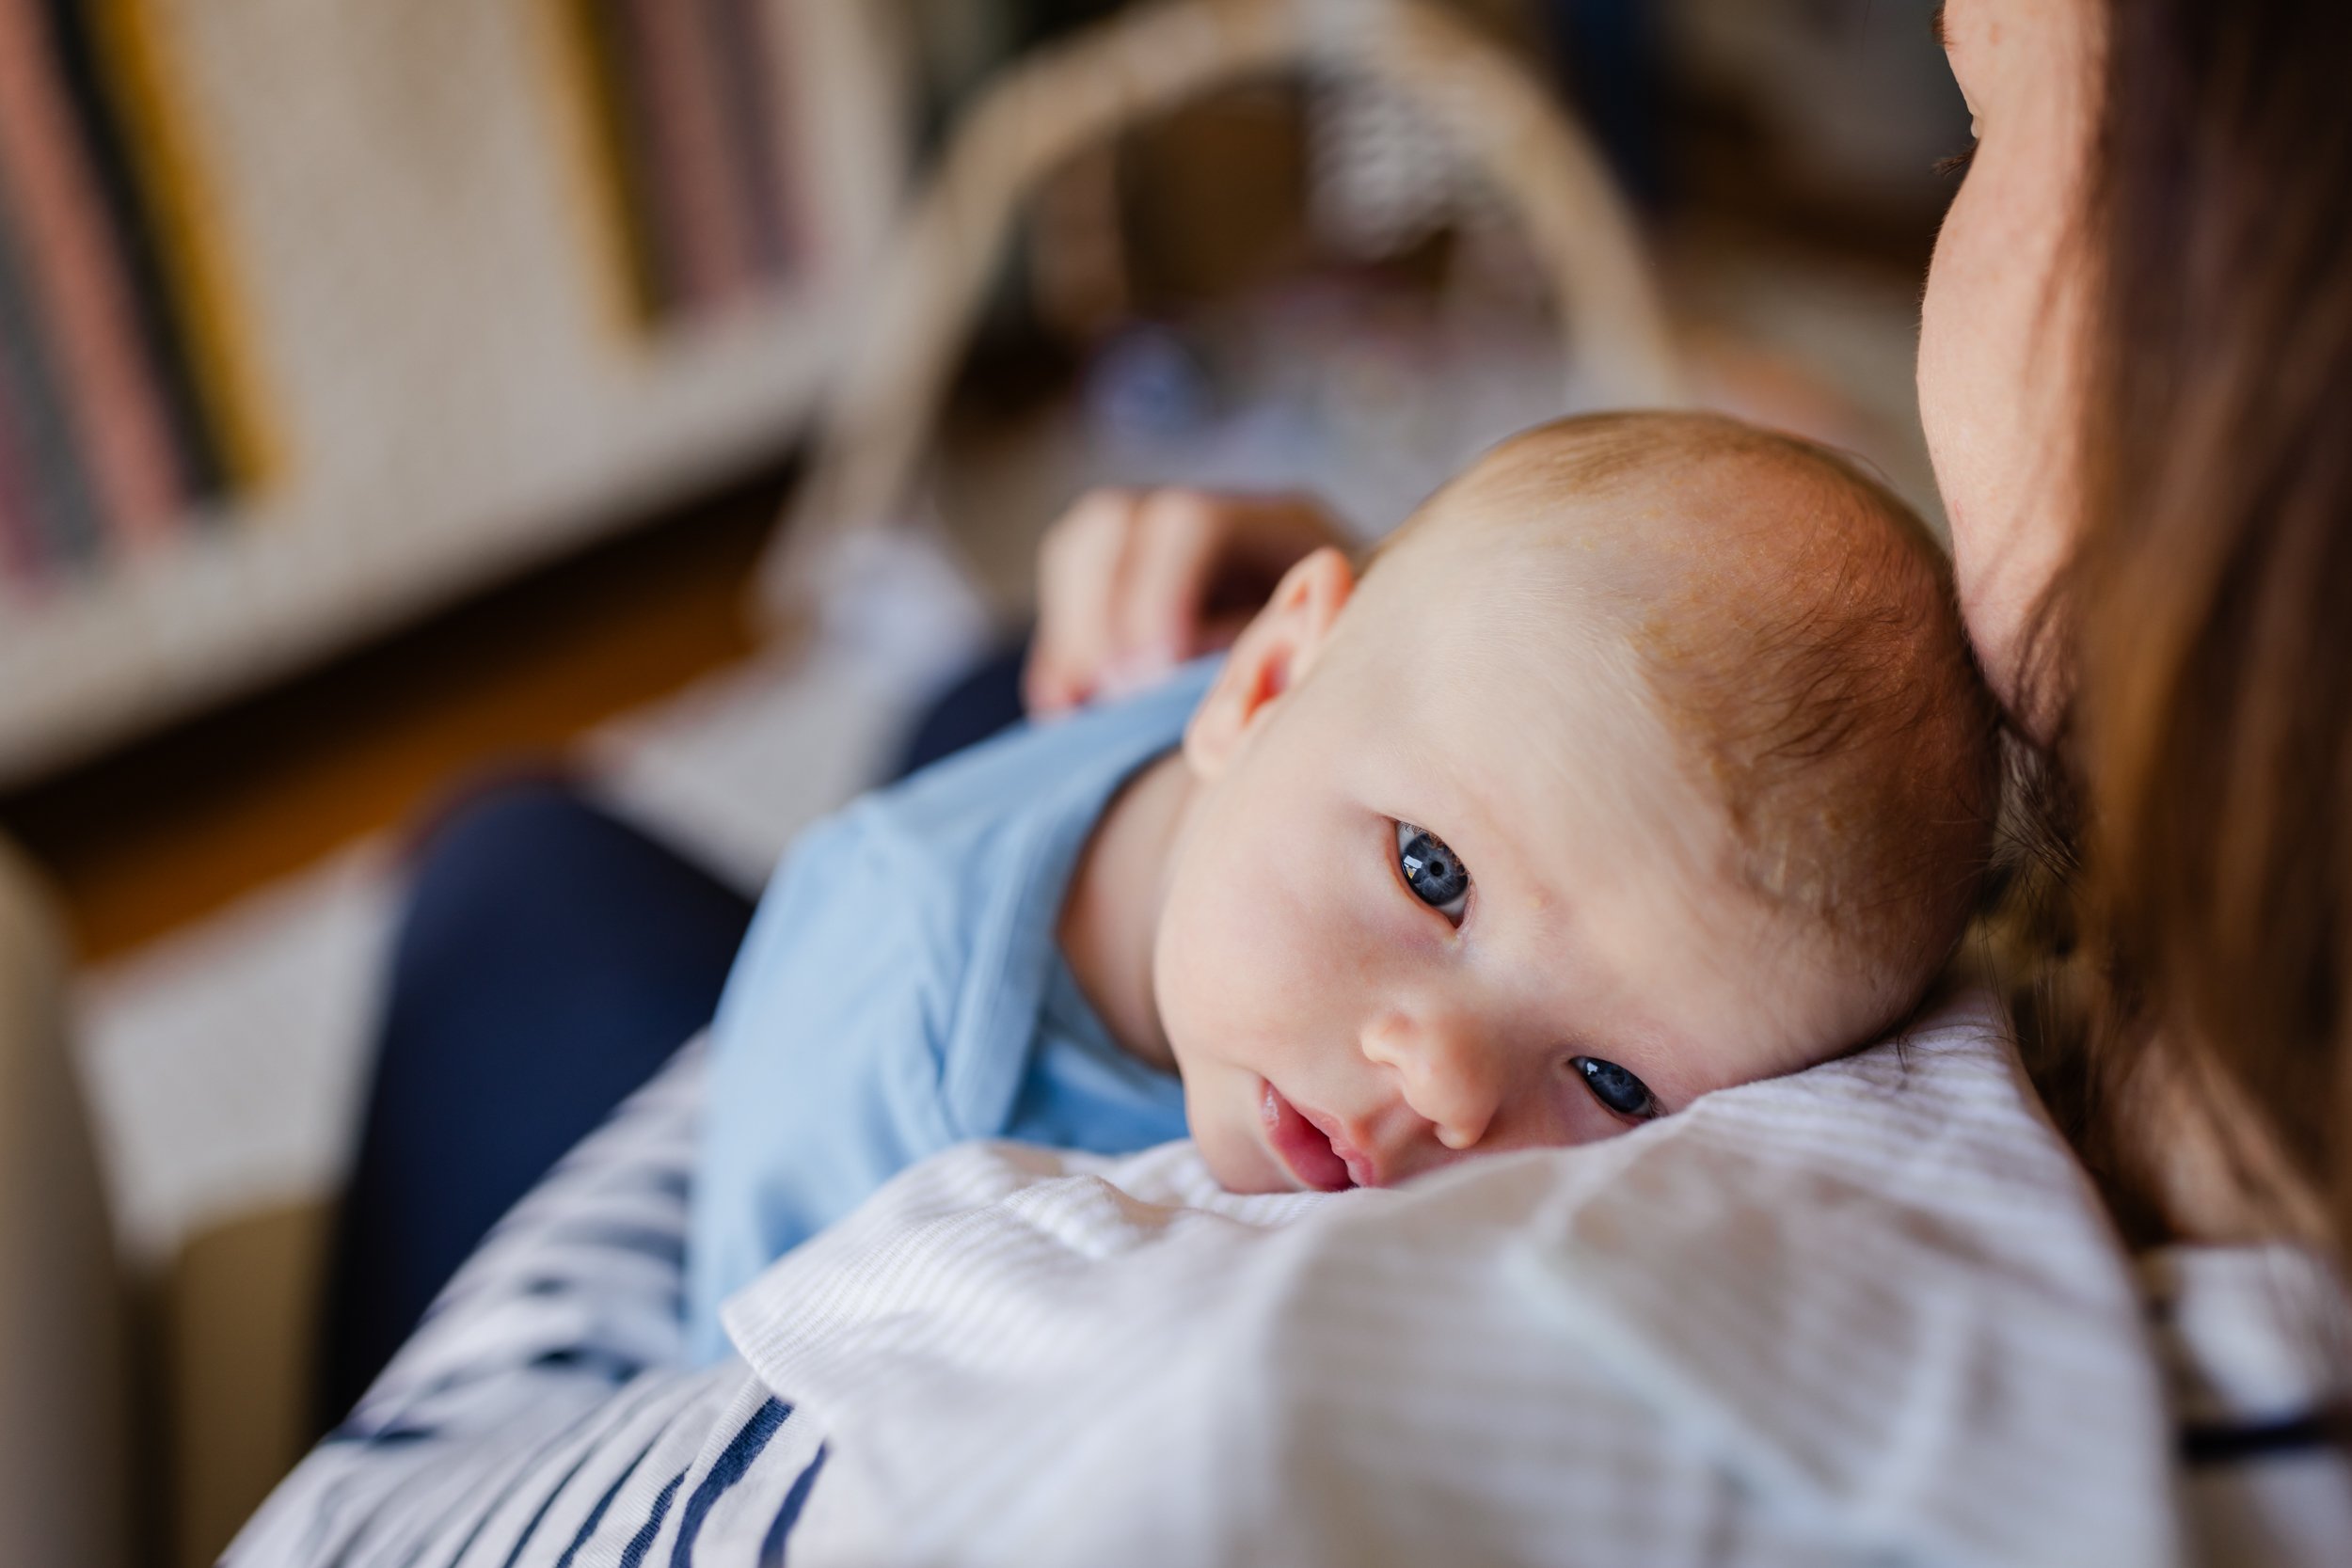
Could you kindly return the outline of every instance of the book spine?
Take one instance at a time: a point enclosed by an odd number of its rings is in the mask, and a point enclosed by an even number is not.
[[[46,560],[64,568],[85,569],[101,557],[105,534],[94,495],[88,486],[54,359],[42,332],[15,214],[0,201],[0,387],[14,416],[20,480]]]
[[[56,75],[48,29],[37,0],[0,0],[0,177],[13,199],[42,317],[53,328],[73,418],[115,537],[135,546],[167,536],[182,501],[177,455],[142,343],[117,244]]]
[[[189,500],[216,498],[230,489],[227,461],[207,413],[175,300],[166,281],[164,251],[149,219],[126,140],[114,107],[94,26],[96,7],[87,0],[45,0],[51,64],[84,152],[112,253],[119,258],[127,286],[135,332],[151,373],[151,384],[163,412],[176,467],[177,492]]]

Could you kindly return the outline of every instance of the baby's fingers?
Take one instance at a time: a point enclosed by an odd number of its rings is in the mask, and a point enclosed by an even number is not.
[[[1114,628],[1116,669],[1125,684],[1142,684],[1214,645],[1204,639],[1203,621],[1212,578],[1232,546],[1234,501],[1190,490],[1169,489],[1152,492],[1139,506],[1126,568],[1120,577]]]
[[[1038,624],[1024,678],[1024,700],[1032,715],[1052,715],[1078,705],[1095,691],[1116,657],[1117,608],[1140,499],[1132,491],[1100,489],[1082,498],[1048,532],[1041,548]]]

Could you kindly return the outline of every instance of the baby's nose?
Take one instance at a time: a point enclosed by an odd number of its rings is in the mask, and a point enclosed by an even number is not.
[[[1460,1014],[1434,1013],[1418,1017],[1391,1012],[1375,1020],[1365,1032],[1360,1050],[1368,1060],[1395,1070],[1406,1101],[1415,1114],[1432,1125],[1439,1144],[1457,1151],[1474,1146],[1486,1133],[1497,1111],[1499,1089],[1489,1040],[1474,1020]]]

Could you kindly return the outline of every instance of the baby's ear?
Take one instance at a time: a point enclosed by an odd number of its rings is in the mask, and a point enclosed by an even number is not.
[[[1327,546],[1294,565],[1233,645],[1218,675],[1187,724],[1184,744],[1186,761],[1200,778],[1213,778],[1226,768],[1242,742],[1319,657],[1357,581],[1346,555]]]

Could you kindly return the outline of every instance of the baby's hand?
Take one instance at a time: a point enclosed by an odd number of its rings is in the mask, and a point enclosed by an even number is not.
[[[1041,553],[1038,628],[1024,677],[1024,700],[1033,716],[1049,716],[1150,684],[1186,659],[1229,645],[1290,566],[1322,546],[1347,543],[1343,531],[1317,502],[1302,497],[1231,495],[1174,488],[1152,490],[1096,490],[1084,497],[1048,531]]]

